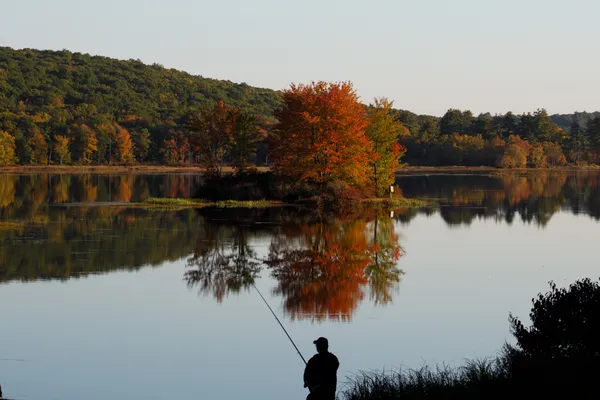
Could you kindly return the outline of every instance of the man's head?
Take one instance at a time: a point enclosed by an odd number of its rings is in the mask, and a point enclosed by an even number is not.
[[[312,342],[316,345],[317,352],[320,353],[327,352],[328,350],[328,341],[326,338],[322,337],[321,337],[316,340]]]

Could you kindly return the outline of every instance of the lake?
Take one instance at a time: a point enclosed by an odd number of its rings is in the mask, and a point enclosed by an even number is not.
[[[341,387],[346,378],[362,370],[411,368],[440,362],[460,366],[465,359],[494,356],[506,341],[512,342],[508,322],[509,312],[527,321],[533,296],[548,289],[551,280],[563,287],[582,277],[599,278],[597,250],[600,231],[600,173],[578,172],[443,174],[439,173],[398,175],[397,182],[405,196],[429,199],[432,205],[422,209],[397,209],[392,213],[374,210],[334,218],[291,207],[247,210],[191,209],[158,209],[127,206],[149,196],[184,197],[192,195],[202,179],[197,175],[63,174],[0,175],[0,382],[6,397],[18,399],[261,399],[306,398],[302,377],[304,364],[256,290],[262,293],[307,359],[314,354],[313,340],[324,335],[341,364],[338,376]]]

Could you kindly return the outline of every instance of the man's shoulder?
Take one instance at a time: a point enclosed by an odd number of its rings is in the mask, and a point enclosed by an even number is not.
[[[330,352],[329,354],[329,358],[334,361],[339,362],[338,358],[336,357],[338,356],[334,356],[336,355]]]

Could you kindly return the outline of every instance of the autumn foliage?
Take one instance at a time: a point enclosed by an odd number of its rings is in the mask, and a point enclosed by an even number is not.
[[[15,151],[16,147],[14,137],[6,132],[0,131],[0,166],[3,166],[13,164],[16,160]]]
[[[257,117],[251,112],[243,111],[236,107],[230,107],[221,98],[212,108],[208,108],[190,116],[188,123],[188,131],[191,132],[190,139],[192,152],[197,160],[206,168],[209,174],[218,177],[222,176],[224,167],[229,163],[233,165],[237,173],[243,173],[248,169],[249,159],[256,151],[257,144],[265,135],[265,131],[260,127]]]
[[[290,89],[283,91],[283,107],[275,113],[279,120],[274,130],[270,143],[270,157],[273,163],[273,169],[278,174],[303,181],[310,181],[322,185],[334,181],[342,181],[356,187],[367,187],[369,179],[369,161],[372,153],[370,142],[366,135],[368,121],[364,106],[359,102],[357,94],[350,83],[331,83],[320,82],[307,85],[292,85]]]

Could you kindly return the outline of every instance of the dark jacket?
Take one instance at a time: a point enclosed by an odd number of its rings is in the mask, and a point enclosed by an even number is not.
[[[311,391],[319,386],[335,392],[335,390],[337,383],[337,371],[339,367],[339,362],[336,356],[328,351],[314,355],[308,362],[304,372],[304,380],[305,384]]]

